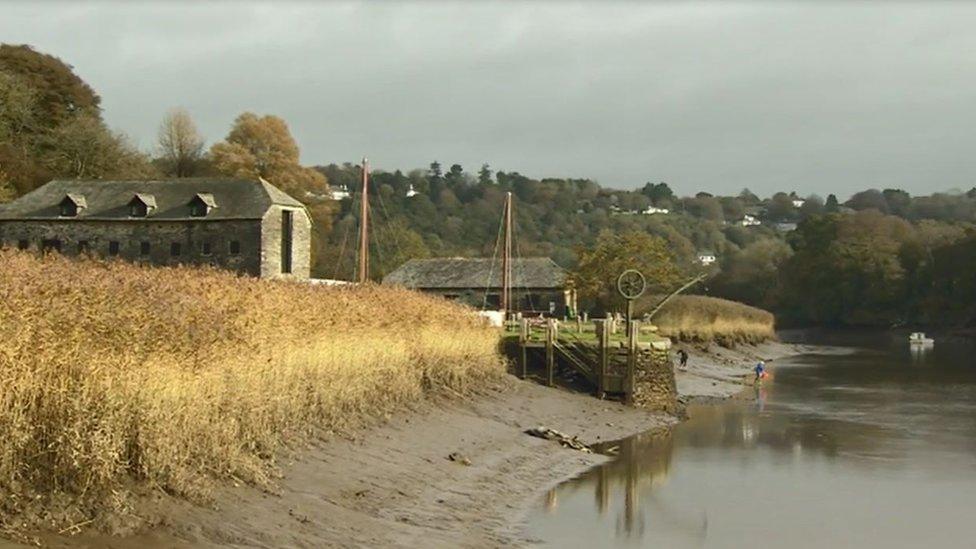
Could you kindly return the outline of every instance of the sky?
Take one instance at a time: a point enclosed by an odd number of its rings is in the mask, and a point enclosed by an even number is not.
[[[845,196],[862,189],[896,187],[918,194],[976,186],[976,3],[952,2],[755,2],[751,3],[635,2],[375,2],[365,3],[15,2],[0,0],[0,42],[29,44],[64,60],[101,95],[105,120],[146,151],[152,147],[160,120],[171,107],[187,108],[210,143],[224,138],[235,116],[245,111],[284,117],[298,141],[305,165],[353,161],[367,155],[374,167],[391,170],[458,163],[474,174],[482,164],[535,177],[586,177],[616,188],[636,188],[648,181],[669,183],[678,193],[734,194],[746,187],[763,196],[779,190]]]

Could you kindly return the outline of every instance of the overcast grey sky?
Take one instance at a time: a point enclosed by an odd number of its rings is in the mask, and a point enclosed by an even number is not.
[[[308,164],[355,160],[366,154],[380,169],[410,168],[458,162],[474,173],[482,163],[532,176],[591,177],[609,186],[636,187],[649,180],[669,182],[679,193],[731,193],[747,187],[763,195],[779,190],[843,195],[868,187],[901,187],[915,193],[976,186],[976,115],[976,4],[959,3],[614,3],[469,3],[405,2],[256,4],[0,2],[0,42],[27,43],[64,59],[102,95],[106,121],[145,148],[151,147],[160,118],[171,106],[187,107],[210,142],[224,137],[234,116],[245,110],[285,117]]]

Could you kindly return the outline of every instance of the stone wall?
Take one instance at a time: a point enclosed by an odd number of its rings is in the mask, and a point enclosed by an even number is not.
[[[670,355],[670,340],[652,342],[650,347],[641,350],[638,359],[635,373],[634,404],[641,407],[656,410],[661,410],[671,413],[677,413],[678,409],[677,400],[677,392],[673,365]]]
[[[26,242],[28,249],[41,249],[45,242],[49,245],[59,244],[61,252],[68,256],[88,253],[97,257],[110,257],[110,247],[114,241],[118,246],[118,258],[157,265],[212,265],[255,276],[261,275],[262,241],[260,220],[126,221],[68,220],[44,221],[0,221],[0,245],[15,248]],[[306,265],[308,253],[306,245],[305,257]],[[302,247],[296,244],[296,252]],[[302,254],[296,253],[296,260]]]
[[[306,279],[310,277],[311,259],[311,220],[304,209],[275,206],[271,207],[263,218],[260,239],[260,276],[267,278],[295,278]],[[282,231],[282,210],[292,211],[292,267],[290,273],[282,273],[281,239]]]

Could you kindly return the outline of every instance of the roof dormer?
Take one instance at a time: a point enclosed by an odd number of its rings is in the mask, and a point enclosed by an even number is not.
[[[218,207],[216,201],[211,193],[198,193],[189,201],[190,212],[191,217],[205,217],[214,209]]]
[[[146,217],[153,213],[157,208],[155,196],[151,194],[143,193],[136,193],[128,205],[130,217]]]
[[[84,195],[77,193],[68,193],[59,204],[59,215],[62,217],[76,217],[81,210],[87,209],[87,202]]]

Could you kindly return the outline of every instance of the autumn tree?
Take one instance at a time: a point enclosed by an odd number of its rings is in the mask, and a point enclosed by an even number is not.
[[[203,156],[204,142],[188,112],[184,109],[178,108],[168,112],[161,123],[157,134],[157,149],[162,169],[166,175],[177,177],[192,177],[198,170]]]
[[[299,162],[299,149],[284,119],[271,115],[260,116],[246,111],[237,117],[225,141],[213,145],[210,150],[211,161],[216,172],[232,177],[262,177],[300,200],[306,199],[309,195],[324,195],[328,190],[326,178],[322,173],[314,169],[301,166]]]
[[[100,98],[89,85],[74,73],[72,67],[56,57],[36,51],[28,45],[0,44],[0,71],[20,77],[38,94],[35,112],[40,124],[45,127],[54,127],[77,114],[86,114],[100,119]]]
[[[616,279],[626,269],[636,269],[643,274],[648,284],[649,291],[662,291],[670,288],[680,280],[680,274],[666,240],[643,232],[616,233],[604,230],[598,237],[596,246],[590,249],[584,248],[577,249],[578,265],[570,274],[570,282],[583,300],[604,308],[621,304],[615,290]]]
[[[305,204],[312,221],[312,271],[314,276],[330,276],[329,256],[325,251],[327,239],[330,235],[335,208],[328,198],[328,182],[322,171],[302,166],[300,162],[300,150],[285,121],[277,116],[269,115],[262,116],[246,112],[237,117],[225,141],[214,144],[209,151],[212,167],[216,172],[229,177],[253,178],[262,177]]]
[[[5,174],[6,185],[15,189],[16,194],[23,194],[53,178],[135,178],[154,174],[147,157],[135,149],[124,136],[111,131],[101,119],[98,96],[67,64],[55,57],[38,52],[27,46],[0,45],[0,168]]]

